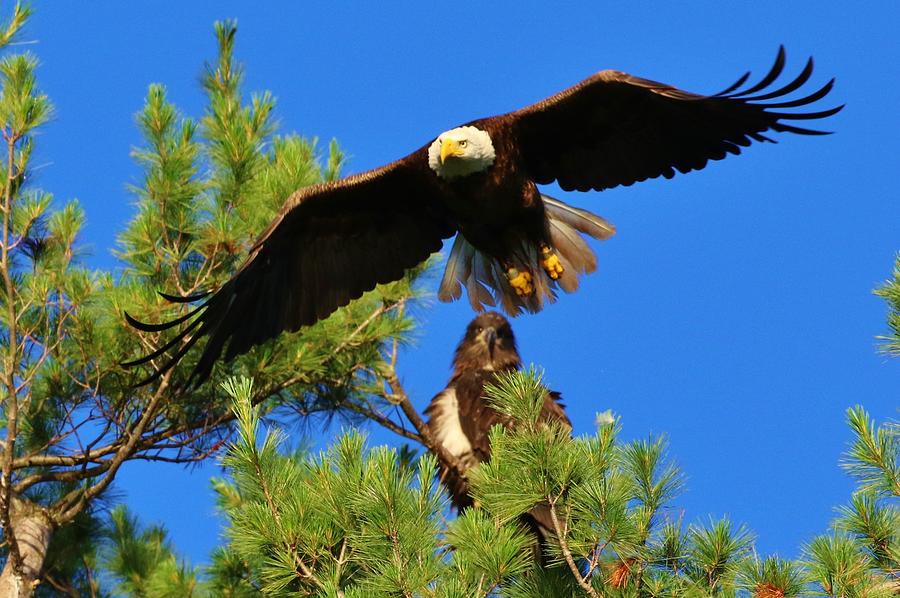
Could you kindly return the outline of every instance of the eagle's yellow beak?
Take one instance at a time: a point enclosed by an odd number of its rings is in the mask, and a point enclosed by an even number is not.
[[[458,156],[462,154],[460,150],[459,144],[456,140],[450,139],[444,139],[441,144],[440,158],[442,165],[446,160],[448,156]]]

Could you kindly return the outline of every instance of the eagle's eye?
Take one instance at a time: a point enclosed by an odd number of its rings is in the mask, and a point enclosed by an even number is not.
[[[483,329],[481,326],[477,326],[474,328],[474,332],[477,334],[481,333]]]
[[[459,145],[460,148],[465,148],[467,145],[468,141],[466,140],[461,140],[458,145]]]

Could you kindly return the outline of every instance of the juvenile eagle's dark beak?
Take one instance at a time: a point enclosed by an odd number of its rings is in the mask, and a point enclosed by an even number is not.
[[[496,330],[491,327],[487,327],[484,332],[484,340],[487,345],[490,357],[493,359],[494,348],[496,344],[497,338]]]

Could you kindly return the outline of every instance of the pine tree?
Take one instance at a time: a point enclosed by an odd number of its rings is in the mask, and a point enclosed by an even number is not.
[[[724,520],[685,529],[671,518],[666,506],[681,488],[681,474],[666,458],[662,438],[624,444],[617,440],[619,423],[602,420],[595,435],[573,439],[563,427],[535,425],[545,391],[534,371],[512,374],[492,391],[498,408],[518,419],[514,429],[495,428],[492,432],[493,459],[472,471],[470,480],[477,506],[448,521],[448,500],[436,476],[437,461],[429,452],[410,460],[407,452],[381,447],[367,450],[363,436],[354,430],[337,439],[328,451],[315,456],[286,450],[286,437],[276,428],[261,432],[258,408],[252,407],[253,386],[247,379],[229,382],[224,389],[233,399],[240,433],[222,461],[231,478],[215,482],[220,507],[228,522],[228,544],[217,551],[217,564],[207,572],[211,586],[233,589],[230,595],[309,596],[542,596],[731,595],[740,586],[740,575],[750,555],[750,534]],[[519,516],[540,504],[548,504],[556,530],[544,548],[549,556],[541,562],[534,534],[519,524]]]
[[[188,598],[201,595],[201,584],[196,570],[178,560],[167,537],[167,533],[161,525],[143,528],[134,515],[124,506],[119,506],[111,511],[105,532],[106,548],[102,557],[104,569],[121,582],[115,588],[115,594],[139,597],[155,597]]]
[[[137,122],[145,140],[133,155],[143,169],[143,181],[133,189],[137,213],[120,237],[117,253],[123,267],[116,275],[85,267],[78,238],[86,214],[75,200],[59,206],[50,194],[31,186],[28,171],[36,130],[49,119],[52,105],[36,84],[36,59],[29,54],[7,54],[0,59],[0,122],[7,155],[2,167],[2,243],[0,247],[0,354],[0,411],[5,432],[0,453],[0,522],[4,535],[0,596],[59,595],[100,595],[95,573],[104,497],[124,463],[136,459],[189,464],[215,453],[232,435],[234,414],[214,383],[180,396],[173,392],[197,358],[189,352],[182,367],[167,372],[155,385],[132,387],[147,371],[125,370],[119,365],[166,343],[158,333],[139,333],[125,324],[124,311],[162,320],[182,313],[159,297],[159,290],[181,295],[216,286],[232,274],[252,242],[290,193],[303,186],[337,177],[344,158],[334,141],[323,157],[314,139],[275,135],[275,100],[268,92],[244,98],[241,68],[233,57],[236,25],[225,21],[215,25],[218,56],[206,69],[202,80],[209,104],[199,121],[183,116],[167,99],[163,85],[151,85]],[[267,414],[381,419],[386,402],[361,389],[374,383],[384,347],[400,341],[413,325],[402,306],[416,295],[411,286],[417,271],[404,280],[378,288],[321,323],[264,345],[231,363],[217,366],[213,379],[240,372],[258,381],[252,402]],[[29,10],[18,5],[0,32],[0,49],[8,46],[30,16]]]
[[[534,598],[550,596],[788,598],[811,595],[851,598],[887,598],[900,592],[900,514],[897,510],[900,451],[896,425],[875,426],[859,406],[848,411],[848,422],[855,438],[842,464],[860,485],[827,534],[812,539],[798,560],[756,555],[752,532],[725,519],[685,525],[670,506],[682,486],[682,475],[665,457],[665,443],[660,438],[624,443],[618,441],[619,420],[599,416],[596,434],[571,439],[563,429],[535,425],[543,392],[539,377],[532,371],[512,375],[491,391],[498,407],[520,418],[514,429],[495,428],[492,432],[493,458],[470,473],[476,505],[453,518],[436,473],[436,459],[428,453],[410,459],[409,449],[367,448],[364,436],[353,430],[336,439],[329,449],[316,455],[291,450],[280,428],[261,429],[259,407],[252,406],[253,386],[247,379],[229,381],[223,389],[233,400],[239,433],[222,460],[230,477],[213,481],[226,522],[226,543],[215,551],[211,566],[202,572],[180,563],[162,539],[153,545],[166,545],[165,554],[135,577],[116,564],[112,572],[124,582],[149,587],[150,580],[167,576],[174,588],[192,582],[190,596],[330,596],[503,597]],[[519,516],[540,504],[549,505],[556,532],[545,543],[546,557],[539,560],[535,535],[519,523]],[[155,591],[129,591],[122,585],[123,595],[151,598],[170,596],[162,585]],[[146,532],[135,532],[133,542],[145,542]]]

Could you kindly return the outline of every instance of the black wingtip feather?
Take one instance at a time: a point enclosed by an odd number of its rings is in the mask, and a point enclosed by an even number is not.
[[[151,332],[158,331],[159,324],[154,324],[146,323],[136,319],[127,312],[124,313],[127,322],[133,327],[138,329],[142,331]],[[163,324],[164,327],[167,324]]]
[[[757,102],[784,96],[798,89],[806,83],[812,75],[814,63],[810,56],[804,68],[798,76],[785,85],[778,89],[761,95],[750,97],[744,97],[745,101],[750,101]]]
[[[843,105],[841,105],[830,109],[814,112],[799,113],[773,112],[767,111],[766,114],[778,119],[793,120],[812,120],[826,118],[839,112],[843,109]]]
[[[814,92],[797,99],[768,103],[762,103],[768,100],[783,97],[801,88],[810,78],[814,69],[814,59],[810,57],[799,75],[778,89],[754,96],[750,94],[762,91],[776,80],[783,71],[786,60],[786,53],[783,45],[780,45],[775,62],[765,77],[750,88],[732,93],[735,89],[739,89],[740,85],[733,85],[716,96],[725,100],[736,100],[761,109],[768,118],[773,119],[769,126],[773,131],[809,135],[826,135],[832,132],[787,125],[780,121],[801,120],[815,120],[829,117],[841,111],[845,105],[814,112],[776,112],[771,109],[796,108],[812,104],[827,96],[833,89],[835,82],[834,77]],[[746,133],[753,139],[759,141],[774,141],[758,131]],[[740,81],[746,81],[746,74]]]
[[[783,45],[780,45],[776,60],[772,67],[765,77],[756,84],[745,90],[731,95],[728,97],[736,98],[748,95],[766,88],[776,80],[783,70],[786,60],[786,53]]]
[[[140,365],[148,362],[159,357],[184,338],[204,320],[198,318],[173,338],[169,341],[149,354],[131,361],[120,363],[124,367],[130,367]]]
[[[832,79],[821,88],[812,94],[811,94],[798,99],[775,103],[767,104],[767,107],[772,108],[790,108],[802,106],[810,104],[826,96],[832,89],[836,79]]]
[[[201,305],[182,316],[170,321],[153,324],[144,322],[136,319],[127,312],[124,313],[127,322],[133,327],[145,332],[158,332],[170,329],[189,319],[207,306]]]
[[[750,78],[751,72],[747,71],[734,83],[725,89],[713,95],[713,97],[722,97],[739,88]]]
[[[200,331],[187,341],[163,366],[144,379],[133,385],[136,388],[150,384],[157,380],[174,367],[177,363],[192,347],[202,335]],[[184,335],[178,337],[174,340],[180,340]]]
[[[820,136],[833,134],[833,131],[825,131],[792,126],[779,123],[772,127],[775,130],[779,132],[786,132],[795,134]]]
[[[212,290],[208,290],[192,294],[193,295],[182,296],[172,295],[161,291],[157,291],[159,295],[168,301],[174,303],[188,303],[193,302],[208,296],[212,293]]]
[[[167,342],[150,353],[136,359],[119,363],[123,367],[132,367],[142,365],[160,357],[177,344],[187,339],[187,341],[165,365],[140,381],[134,384],[131,388],[137,388],[154,382],[174,366],[187,351],[205,332],[209,325],[202,316],[197,318]],[[127,322],[133,327],[141,331],[154,333],[169,330],[204,312],[210,305],[206,302],[190,310],[187,314],[169,321],[153,324],[138,320],[126,312],[124,314]],[[178,296],[159,291],[159,295],[171,303],[184,304],[193,302],[210,296],[213,291],[204,291],[184,296]],[[199,331],[192,336],[188,336],[200,325]]]

